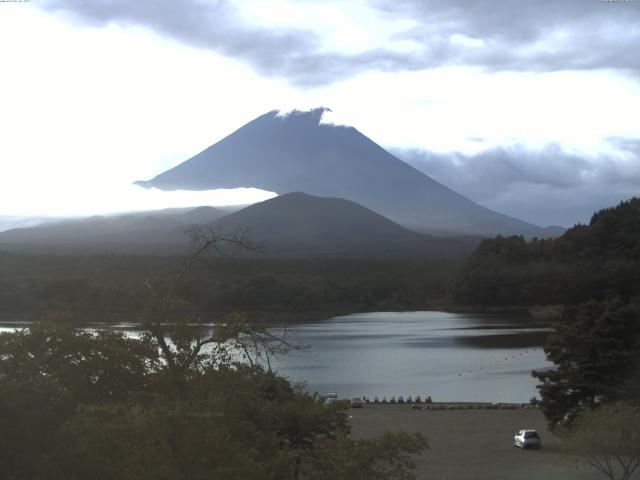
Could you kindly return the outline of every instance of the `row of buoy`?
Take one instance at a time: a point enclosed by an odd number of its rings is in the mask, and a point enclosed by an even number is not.
[[[537,348],[533,348],[531,349],[527,349],[523,352],[519,352],[516,356],[516,354],[509,356],[504,357],[504,360],[498,360],[494,363],[490,363],[483,366],[479,366],[477,371],[470,369],[465,372],[461,372],[456,375],[459,377],[466,374],[480,373],[478,372],[482,370],[487,370],[491,367],[496,366],[501,363],[520,357],[531,352],[532,353],[540,349]]]
[[[368,403],[380,403],[384,404],[389,403],[394,404],[398,403],[399,404],[432,404],[432,399],[430,395],[425,396],[424,399],[419,395],[413,398],[410,394],[406,399],[401,395],[396,398],[396,396],[392,396],[387,400],[386,396],[382,396],[382,398],[375,396],[372,400],[365,396],[362,397],[363,402]]]

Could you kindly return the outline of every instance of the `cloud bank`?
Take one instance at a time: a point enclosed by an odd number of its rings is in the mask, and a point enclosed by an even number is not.
[[[584,223],[588,222],[593,212],[607,206],[611,206],[640,193],[640,140],[614,138],[609,141],[618,149],[608,156],[591,158],[565,151],[560,146],[553,144],[534,150],[522,145],[492,148],[475,155],[465,155],[458,153],[439,154],[420,150],[393,150],[394,154],[411,165],[456,191],[489,208],[541,225],[558,225],[567,227],[579,222]]]
[[[640,40],[640,3],[574,0],[501,1],[483,0],[371,0],[367,2],[340,2],[338,6],[347,13],[351,7],[364,9],[382,22],[396,21],[407,25],[403,30],[391,34],[385,42],[351,51],[325,45],[323,32],[336,27],[327,19],[317,18],[316,23],[325,29],[314,29],[307,26],[262,24],[243,15],[243,2],[187,0],[179,2],[141,0],[133,2],[122,0],[48,0],[41,5],[48,11],[70,14],[81,21],[93,25],[117,24],[142,26],[192,46],[209,50],[249,63],[260,73],[284,78],[294,84],[305,86],[317,86],[348,78],[364,71],[412,71],[454,65],[476,66],[491,71],[513,70],[542,72],[567,70],[622,69],[637,74],[640,69],[640,56],[636,53]],[[355,13],[341,34],[348,36],[349,30],[368,26]],[[309,16],[324,4],[306,0],[302,5],[311,7]],[[399,49],[385,46],[399,42],[405,46]]]

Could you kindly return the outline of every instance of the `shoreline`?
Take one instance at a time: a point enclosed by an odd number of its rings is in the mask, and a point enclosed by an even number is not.
[[[418,410],[448,410],[477,409],[533,409],[539,409],[539,407],[530,403],[522,402],[502,402],[470,401],[433,401],[428,403],[423,401],[419,403],[406,401],[402,402],[364,402],[363,407],[373,406],[374,407],[406,407]],[[350,399],[337,399],[340,401],[347,401]]]
[[[284,311],[255,311],[237,310],[246,314],[251,323],[279,324],[277,323],[295,324],[324,321],[341,316],[379,312],[401,313],[408,312],[438,312],[466,314],[497,315],[504,315],[513,314],[518,315],[518,319],[543,320],[535,317],[531,311],[538,306],[466,306],[446,304],[431,304],[418,307],[408,307],[399,305],[395,308],[341,308],[300,312]],[[93,317],[90,321],[80,323],[92,324],[97,323],[136,323],[137,312],[81,312],[69,311],[69,315],[84,318]],[[0,313],[0,323],[25,322],[32,322],[46,318],[48,313],[39,312]],[[209,319],[221,319],[234,312],[201,312],[201,317]]]

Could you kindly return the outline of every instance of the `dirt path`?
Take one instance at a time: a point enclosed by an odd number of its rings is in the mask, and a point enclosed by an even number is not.
[[[558,441],[547,429],[542,413],[536,409],[492,410],[450,410],[438,411],[416,410],[407,405],[368,405],[361,409],[350,409],[352,432],[355,437],[364,437],[378,435],[388,431],[419,432],[428,438],[430,449],[416,459],[418,479],[441,480],[505,480],[509,479],[544,480],[595,480],[603,477],[588,466],[581,468],[570,467],[563,461]],[[522,450],[513,446],[512,440],[516,431],[525,428],[534,428],[540,433],[543,444],[540,450]]]

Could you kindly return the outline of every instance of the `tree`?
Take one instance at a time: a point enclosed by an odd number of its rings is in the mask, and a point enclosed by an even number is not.
[[[335,441],[325,442],[315,449],[307,451],[308,460],[304,465],[304,478],[310,480],[333,480],[337,479],[360,480],[379,480],[396,479],[400,480],[414,478],[412,472],[415,467],[411,457],[427,448],[426,440],[418,434],[411,435],[403,433],[386,433],[380,437],[355,441],[344,435],[340,437]]]
[[[550,335],[545,350],[548,359],[555,364],[555,369],[533,372],[533,376],[540,380],[541,407],[551,427],[561,423],[569,423],[584,409],[594,409],[600,405],[625,399],[630,391],[627,387],[640,355],[640,308],[614,300],[602,302],[591,301],[574,308],[567,308],[562,320]]]
[[[619,297],[625,302],[632,301],[640,289],[640,196],[611,208],[595,213],[588,225],[576,225],[555,239],[525,241],[522,237],[498,237],[483,240],[461,268],[453,285],[454,298],[457,303],[483,305],[534,305],[565,304],[574,305],[594,299],[602,301],[608,297]]]
[[[228,328],[228,322],[220,322],[212,327],[208,325],[203,325],[195,308],[176,292],[176,288],[195,262],[212,250],[219,253],[223,252],[224,245],[245,249],[255,249],[259,248],[244,231],[234,235],[227,235],[218,230],[193,227],[189,232],[192,239],[192,251],[181,268],[163,291],[158,291],[148,279],[146,283],[151,298],[147,301],[136,298],[142,308],[137,317],[146,331],[145,339],[159,350],[166,368],[171,374],[184,375],[192,369],[199,369],[205,366],[203,361],[222,358],[227,350],[225,344],[233,335],[237,336],[241,333],[238,329]],[[218,347],[215,352],[202,353],[207,344]]]
[[[365,441],[350,439],[345,403],[337,402],[325,408],[322,398],[295,389],[287,381],[271,371],[269,357],[296,347],[267,329],[250,323],[243,314],[234,314],[212,324],[202,323],[195,309],[177,293],[177,285],[199,257],[224,242],[242,246],[243,238],[222,236],[219,232],[196,232],[195,250],[165,289],[157,289],[148,281],[148,299],[137,298],[142,307],[139,319],[147,332],[136,339],[117,332],[89,332],[78,329],[72,320],[56,318],[34,324],[31,328],[0,335],[0,452],[0,470],[11,479],[161,479],[295,479],[354,478],[405,480],[413,478],[411,456],[426,448],[426,441],[418,435],[398,434]]]
[[[0,409],[3,413],[0,417],[0,471],[13,473],[18,479],[35,477],[45,454],[52,446],[57,432],[65,422],[72,418],[81,405],[99,403],[103,404],[123,401],[139,392],[147,390],[151,375],[158,367],[157,349],[139,339],[129,338],[121,332],[103,331],[90,333],[76,328],[72,317],[57,315],[16,332],[0,334]]]
[[[640,465],[640,412],[639,408],[620,405],[609,405],[595,410],[585,412],[578,420],[574,429],[564,431],[564,447],[571,458],[585,462],[598,470],[611,480],[629,480]]]

